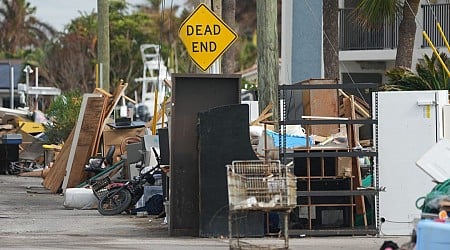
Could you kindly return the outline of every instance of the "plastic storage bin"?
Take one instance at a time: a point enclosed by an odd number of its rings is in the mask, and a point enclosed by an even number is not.
[[[446,250],[450,249],[450,223],[441,222],[437,222],[432,220],[420,220],[417,226],[417,237],[416,250]]]
[[[4,144],[21,144],[22,142],[22,135],[20,134],[3,134],[1,140],[2,140],[1,143]]]

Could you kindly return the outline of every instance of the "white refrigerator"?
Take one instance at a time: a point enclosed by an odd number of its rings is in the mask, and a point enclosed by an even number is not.
[[[421,215],[421,210],[416,207],[416,201],[430,192],[435,185],[427,174],[417,167],[416,162],[425,152],[443,138],[443,125],[442,110],[444,105],[448,103],[448,91],[398,91],[373,93],[372,100],[373,118],[378,120],[378,125],[374,127],[375,146],[378,152],[378,171],[374,174],[380,188],[386,189],[380,192],[378,198],[376,213],[378,219],[377,224],[381,235],[410,235]]]

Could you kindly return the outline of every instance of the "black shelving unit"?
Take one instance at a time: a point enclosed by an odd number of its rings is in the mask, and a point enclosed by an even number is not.
[[[373,212],[378,209],[378,180],[373,178],[371,188],[365,189],[355,188],[355,181],[358,176],[353,173],[343,176],[337,174],[338,160],[347,157],[356,162],[359,157],[369,156],[372,160],[369,171],[373,174],[378,173],[377,149],[364,150],[347,147],[319,147],[307,144],[304,148],[300,148],[288,151],[286,147],[286,125],[300,125],[305,128],[317,125],[332,124],[351,126],[358,124],[377,126],[377,119],[351,119],[347,120],[320,118],[311,120],[302,118],[289,119],[288,114],[289,100],[294,96],[301,96],[304,90],[335,90],[339,101],[339,89],[375,89],[377,84],[307,84],[303,82],[290,85],[280,85],[278,90],[280,106],[279,133],[279,155],[283,164],[294,163],[294,172],[297,178],[297,206],[291,214],[289,231],[291,236],[306,235],[316,236],[347,235],[377,235],[379,231],[374,220],[379,220],[377,218],[362,225],[355,225],[355,213],[358,203],[369,204]],[[326,219],[334,214],[340,216],[343,220],[333,221]],[[308,129],[305,136],[309,137]],[[374,142],[377,138],[372,138]]]

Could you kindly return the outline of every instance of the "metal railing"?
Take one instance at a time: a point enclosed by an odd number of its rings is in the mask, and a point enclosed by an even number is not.
[[[397,47],[398,35],[398,29],[400,21],[399,17],[392,23],[385,22],[379,29],[368,29],[359,25],[356,21],[353,13],[353,9],[340,9],[339,21],[340,25],[339,27],[340,41],[340,50],[361,50],[384,49],[392,49]]]
[[[361,26],[357,23],[353,14],[353,9],[345,8],[339,11],[340,13],[339,18],[340,50],[361,50],[384,49],[393,49],[397,47],[398,39],[398,28],[401,20],[400,16],[396,18],[395,22],[391,23],[385,21],[383,25],[378,29],[369,30]],[[444,42],[436,26],[436,22],[439,22],[448,40],[450,36],[450,6],[449,2],[444,4],[428,4],[420,6],[423,14],[422,22],[417,24],[419,29],[426,31],[434,45],[437,47],[441,47],[445,46]],[[422,47],[430,47],[424,38],[422,41]],[[416,22],[420,22],[417,18]]]
[[[449,18],[450,14],[450,4],[432,4],[428,5],[422,5],[423,17],[423,30],[426,31],[431,40],[436,47],[445,47],[444,41],[437,28],[436,23],[439,22],[442,28],[442,29],[448,40],[450,36],[450,22]],[[424,38],[422,42],[422,47],[429,47],[427,42]]]

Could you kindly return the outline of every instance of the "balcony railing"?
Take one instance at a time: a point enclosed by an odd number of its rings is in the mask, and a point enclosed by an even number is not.
[[[340,36],[340,50],[362,50],[385,49],[393,49],[397,47],[398,39],[398,29],[401,19],[397,17],[394,22],[390,23],[386,21],[384,23],[379,29],[375,29],[369,30],[359,25],[356,21],[352,13],[353,9],[340,9],[340,16],[339,14],[340,24],[339,28]],[[418,25],[419,29],[425,30],[436,47],[440,47],[445,46],[444,42],[436,26],[436,22],[439,21],[444,33],[449,40],[450,36],[450,4],[429,4],[420,6],[423,13],[422,23]],[[428,43],[423,38],[422,47],[429,47]]]
[[[357,23],[351,9],[340,9],[340,16],[339,14],[340,22],[340,50],[361,50],[384,49],[392,49],[397,47],[398,35],[398,28],[400,21],[398,17],[392,24],[385,21],[380,28],[368,30],[367,28],[363,27]]]
[[[449,41],[450,35],[450,22],[449,18],[450,14],[450,4],[431,4],[429,5],[422,5],[423,15],[423,30],[425,30],[433,43],[435,47],[444,47],[445,45],[444,41],[437,28],[436,23],[439,22],[441,26],[443,31]],[[422,45],[424,47],[430,47],[424,38]]]

